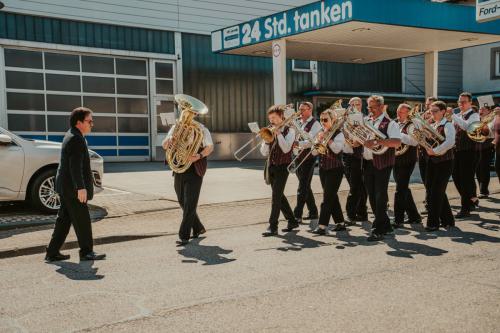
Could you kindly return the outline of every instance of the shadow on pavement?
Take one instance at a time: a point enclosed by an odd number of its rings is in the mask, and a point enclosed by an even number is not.
[[[165,171],[170,171],[170,168],[163,162],[128,162],[124,163],[105,163],[104,168],[105,173],[113,173],[136,172]],[[263,170],[264,160],[247,160],[242,162],[234,161],[214,161],[208,160],[208,166],[210,169],[229,168],[237,168],[246,169]]]
[[[59,267],[56,272],[65,276],[69,279],[82,281],[83,280],[100,280],[104,278],[104,275],[97,274],[98,268],[92,267],[95,261],[82,261],[78,263],[75,263],[67,261],[50,262],[49,264],[54,265]]]
[[[237,259],[223,257],[222,255],[226,255],[232,253],[234,250],[224,249],[218,246],[201,245],[200,242],[204,240],[204,236],[193,240],[183,248],[177,251],[178,253],[186,258],[191,258],[189,259],[183,259],[182,262],[185,263],[196,263],[200,261],[203,262],[203,265],[216,265],[223,264],[235,261]]]
[[[436,232],[432,232],[428,233],[427,232],[423,232],[415,236],[417,239],[424,240],[434,239],[438,237],[449,237],[452,241],[471,245],[478,242],[482,241],[492,243],[500,243],[500,238],[482,234],[474,232],[462,231],[459,227],[455,227],[449,230],[440,230]]]
[[[386,244],[394,250],[387,251],[386,253],[391,256],[403,258],[408,258],[413,259],[415,255],[436,256],[440,256],[448,252],[448,251],[438,248],[423,244],[406,242],[399,241],[395,238],[385,240]]]
[[[116,243],[131,241],[136,240],[166,236],[171,235],[167,233],[157,233],[159,234],[141,235],[128,235],[108,236],[94,239],[94,245],[100,245]],[[0,259],[3,259],[21,256],[37,254],[45,253],[46,249],[46,245],[37,245],[39,246],[34,246],[22,248],[17,248],[8,250],[0,251]],[[77,240],[64,243],[62,250],[74,249],[79,248]],[[47,238],[47,243],[49,240]]]

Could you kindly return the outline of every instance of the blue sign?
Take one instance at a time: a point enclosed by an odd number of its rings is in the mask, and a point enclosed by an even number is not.
[[[277,39],[352,21],[432,29],[500,35],[500,21],[481,23],[474,20],[475,8],[471,6],[434,2],[426,0],[325,0],[319,1],[283,12],[259,18],[230,27],[212,32],[212,52],[220,52]],[[486,5],[500,3],[500,0],[477,0],[479,5]],[[489,9],[488,14],[500,13],[500,7],[497,9]]]
[[[352,1],[327,0],[325,1],[317,2],[288,11],[265,17],[256,19],[236,26],[216,31],[212,33],[212,50],[215,52],[262,42],[326,27],[345,22],[351,20],[353,16],[353,5]]]

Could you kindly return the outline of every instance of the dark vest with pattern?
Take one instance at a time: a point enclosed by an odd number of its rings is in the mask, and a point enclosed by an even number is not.
[[[394,157],[396,158],[395,163],[397,165],[410,165],[417,162],[417,148],[416,146],[412,146],[410,145],[405,153],[401,155]],[[401,133],[408,134],[408,127],[411,123],[412,122],[407,122],[403,127],[401,130]]]
[[[279,145],[278,140],[276,137],[275,139],[271,145],[270,150],[270,155],[269,162],[270,160],[270,165],[287,165],[291,163],[292,159],[292,148],[288,153],[284,153]],[[285,127],[282,133],[285,138],[288,133],[290,128],[286,127]]]
[[[493,144],[493,138],[489,138],[484,141],[485,142],[480,143],[480,147],[482,151],[492,149],[494,147]]]
[[[381,170],[385,168],[394,166],[395,162],[395,148],[390,148],[383,154],[379,155],[373,154],[373,164],[375,168]],[[391,120],[385,116],[384,117],[379,125],[378,130],[384,134],[388,139],[388,128]]]
[[[450,149],[443,154],[444,155],[436,156],[429,156],[429,160],[434,163],[438,163],[451,160],[454,158],[454,150],[455,149],[451,148]],[[438,133],[446,139],[445,130],[445,126],[447,122],[445,124],[441,125],[439,125],[436,129]]]
[[[319,164],[319,168],[323,170],[329,170],[342,167],[343,166],[342,161],[342,150],[339,154],[334,153],[328,146],[327,151],[328,152],[324,155],[320,156]],[[340,132],[341,131],[337,131],[333,136],[334,139]]]
[[[312,150],[309,148],[305,149],[303,149],[299,155],[301,157],[297,160],[300,161],[308,154],[309,154],[308,158],[306,159],[312,159],[316,157],[311,154],[308,153]],[[310,132],[313,126],[317,121],[314,118],[306,124],[304,128],[304,131],[308,133]]]
[[[195,167],[195,171],[198,176],[203,177],[205,174],[207,170],[207,157],[204,157],[199,160],[193,163],[194,169]],[[200,147],[198,153],[200,153],[203,151],[204,147]]]
[[[456,145],[455,147],[456,151],[480,151],[481,149],[481,144],[474,141],[469,138],[465,129],[464,131],[460,126],[456,125],[455,124],[456,134]],[[474,113],[474,111],[467,111],[469,112],[464,115],[463,119],[467,121]]]

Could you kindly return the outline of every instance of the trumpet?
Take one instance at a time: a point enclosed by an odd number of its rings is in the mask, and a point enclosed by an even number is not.
[[[482,143],[486,141],[490,135],[490,130],[488,126],[494,119],[499,113],[498,111],[493,111],[486,115],[481,121],[477,121],[470,124],[467,129],[467,134],[470,139],[478,143]]]
[[[261,128],[258,133],[241,147],[237,150],[233,154],[236,159],[241,162],[245,158],[258,148],[262,141],[269,143],[273,142],[278,132],[284,127],[290,124],[295,127],[293,122],[301,115],[301,111],[297,111],[288,117],[284,119],[282,123],[276,126],[270,124],[269,126]],[[279,106],[285,111],[294,109],[293,104]]]
[[[297,160],[301,157],[301,153],[297,155],[288,166],[287,169],[289,173],[295,173],[304,162],[308,159],[310,155],[316,152],[321,155],[325,155],[328,151],[328,143],[332,138],[335,133],[343,126],[344,122],[344,116],[347,110],[338,108],[333,110],[333,111],[336,116],[335,122],[328,132],[324,135],[322,141],[317,138],[311,141],[313,145],[310,151],[299,161]]]

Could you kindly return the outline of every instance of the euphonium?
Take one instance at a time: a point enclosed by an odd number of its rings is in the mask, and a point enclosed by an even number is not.
[[[347,134],[351,141],[356,141],[365,146],[365,142],[369,140],[382,140],[386,138],[386,136],[371,124],[367,122],[366,123],[362,117],[361,122],[356,121],[352,121],[351,117],[356,113],[350,112],[347,116],[347,120],[345,121],[344,130]],[[370,150],[373,154],[380,155],[386,152],[388,148],[381,145],[377,145],[369,149],[366,147],[364,148]]]
[[[486,115],[481,121],[477,121],[470,124],[467,129],[467,134],[470,139],[476,142],[482,143],[487,140],[490,134],[490,130],[488,124],[492,122],[498,113],[493,111]]]
[[[201,124],[192,119],[198,114],[205,114],[209,111],[205,104],[193,97],[181,94],[177,94],[174,98],[181,112],[180,120],[177,121],[174,130],[172,134],[171,143],[166,150],[166,158],[169,165],[172,170],[177,173],[184,173],[191,165],[190,157],[198,152],[202,144],[203,138],[203,133]]]
[[[267,143],[270,143],[274,141],[275,136],[281,128],[282,128],[288,125],[293,121],[294,121],[300,116],[301,112],[302,111],[298,111],[296,112],[295,112],[283,121],[280,125],[276,126],[270,126],[261,128],[259,132],[259,136]],[[288,109],[293,109],[293,104],[288,104],[290,105],[283,105],[282,107],[283,111],[290,110]]]
[[[415,115],[420,115],[420,104],[418,104],[409,112],[407,122],[404,123],[402,128],[404,128],[411,120],[414,116]],[[400,156],[407,152],[410,146],[403,143],[402,142],[400,146],[396,148],[395,154],[396,156]],[[412,126],[410,125],[412,124],[408,125],[408,126]]]
[[[426,149],[433,149],[438,146],[444,142],[445,138],[441,135],[425,120],[420,117],[420,114],[417,113],[412,115],[412,124],[408,128],[408,134],[416,140],[418,144]]]

